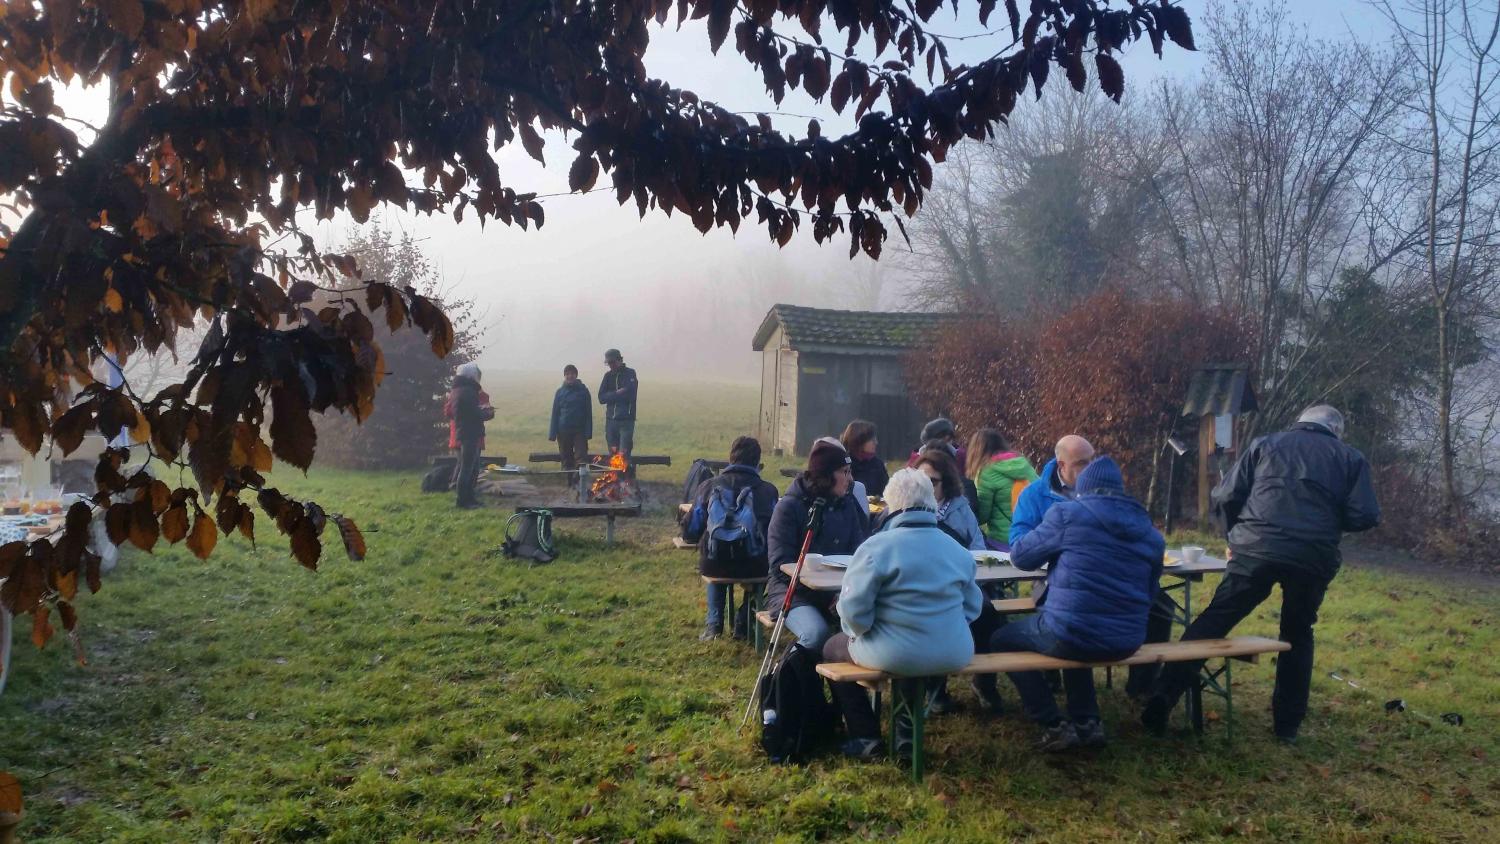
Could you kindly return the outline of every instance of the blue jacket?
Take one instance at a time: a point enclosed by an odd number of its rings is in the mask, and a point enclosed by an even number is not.
[[[1013,513],[1008,542],[1012,547],[1021,538],[1041,524],[1048,510],[1055,504],[1071,500],[1054,489],[1057,459],[1053,458],[1045,465],[1038,479],[1024,489],[1018,499]]]
[[[959,497],[940,505],[939,511],[942,515],[940,521],[958,537],[963,537],[961,543],[971,550],[986,550],[985,539],[976,516],[966,497]]]
[[[584,439],[591,439],[593,435],[592,398],[588,389],[581,381],[576,381],[571,385],[565,383],[555,392],[548,437],[550,441],[555,441],[559,433],[582,434]]]
[[[1047,592],[1038,609],[1043,624],[1064,644],[1083,655],[1100,659],[1121,657],[1137,650],[1145,641],[1147,619],[1161,573],[1166,542],[1152,524],[1144,506],[1119,490],[1084,493],[1077,501],[1065,501],[1050,507],[1040,525],[1012,544],[1011,559],[1016,568],[1031,571],[1050,563]]]
[[[791,584],[790,577],[780,570],[781,565],[796,562],[806,530],[810,508],[814,500],[800,475],[776,505],[769,526],[767,541],[770,568],[766,594],[768,607],[774,615],[780,613],[786,591]],[[823,516],[822,524],[809,549],[813,553],[836,555],[851,555],[869,537],[869,520],[852,493],[827,503]],[[798,584],[793,596],[792,606],[810,605],[823,609],[829,608],[836,597],[830,592],[816,592]]]
[[[968,624],[979,617],[985,599],[975,582],[975,562],[972,555],[938,529],[935,513],[925,510],[908,510],[894,515],[882,531],[859,547],[846,571],[837,604],[842,629],[850,638],[850,655],[857,664],[906,676],[928,676],[945,674],[967,665],[974,653],[973,640]]]

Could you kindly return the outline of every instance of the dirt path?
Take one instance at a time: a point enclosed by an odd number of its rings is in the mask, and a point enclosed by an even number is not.
[[[1412,575],[1450,585],[1487,590],[1500,590],[1500,571],[1472,566],[1432,563],[1404,551],[1372,543],[1357,542],[1351,543],[1346,542],[1344,546],[1344,558],[1346,565],[1358,568]]]

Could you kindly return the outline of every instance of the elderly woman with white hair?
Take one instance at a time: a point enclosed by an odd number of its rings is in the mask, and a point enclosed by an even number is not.
[[[455,474],[456,505],[462,509],[472,509],[480,507],[475,491],[486,422],[493,419],[494,411],[480,387],[481,372],[476,364],[469,362],[457,368],[448,400],[454,426],[454,437],[459,451]]]
[[[823,650],[827,661],[851,662],[905,676],[939,676],[963,667],[973,658],[973,643],[968,624],[979,616],[984,599],[976,583],[974,556],[939,529],[932,483],[920,469],[902,469],[890,478],[884,496],[888,511],[883,529],[858,548],[846,572],[837,606],[843,632],[830,638]],[[854,683],[833,683],[833,692],[843,713],[849,737],[842,752],[855,758],[870,758],[880,753],[879,722],[863,689]]]

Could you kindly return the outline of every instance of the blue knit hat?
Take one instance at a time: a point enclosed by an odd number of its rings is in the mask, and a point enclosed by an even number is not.
[[[1100,491],[1124,492],[1123,479],[1119,466],[1109,456],[1101,456],[1090,463],[1078,476],[1076,488],[1080,495]]]

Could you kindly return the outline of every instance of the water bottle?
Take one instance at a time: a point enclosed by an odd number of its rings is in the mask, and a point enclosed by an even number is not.
[[[777,711],[774,709],[764,709],[762,715],[762,723],[764,727],[767,727],[775,725],[777,721]]]

